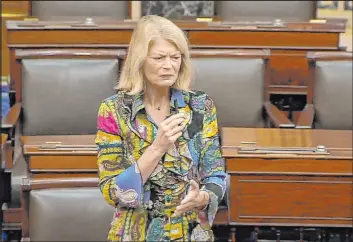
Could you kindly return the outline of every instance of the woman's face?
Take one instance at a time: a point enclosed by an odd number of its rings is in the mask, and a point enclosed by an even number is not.
[[[154,41],[150,48],[146,59],[144,63],[143,69],[146,80],[150,86],[161,87],[170,87],[174,84],[177,79],[181,65],[181,54],[175,45],[166,40],[162,38],[159,38]]]

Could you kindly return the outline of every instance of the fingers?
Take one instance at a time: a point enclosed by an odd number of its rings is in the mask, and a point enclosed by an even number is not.
[[[179,216],[184,213],[192,210],[198,206],[198,197],[200,193],[199,187],[198,183],[194,180],[190,180],[189,183],[190,187],[189,185],[188,193],[185,197],[181,202],[179,206],[177,206],[173,216]]]
[[[189,190],[192,189],[199,190],[199,186],[197,182],[196,181],[192,179],[192,180],[189,181],[189,186],[190,184]]]
[[[184,199],[182,200],[180,204],[185,204],[189,202],[194,200],[196,198],[197,194],[193,193],[188,193]]]
[[[172,115],[166,119],[160,124],[165,125],[169,125],[169,123],[170,123],[176,119],[183,118],[183,119],[185,118],[185,114],[183,113],[177,113],[179,114]]]
[[[176,126],[174,127],[170,130],[166,132],[166,135],[169,137],[171,137],[180,132],[184,129],[184,126]]]
[[[181,135],[182,137],[182,132],[179,132],[175,134],[174,135],[169,137],[168,139],[170,143],[174,143]]]
[[[181,130],[182,131],[184,129],[185,125],[180,125],[186,119],[182,116],[183,117],[176,116],[178,115],[173,115],[173,119],[167,124],[165,124],[165,123],[160,126],[160,128],[167,138],[168,138],[169,142],[174,143],[182,134]]]
[[[164,123],[164,121],[161,123],[159,129],[164,133],[170,135],[170,136],[175,134],[177,132],[182,130],[183,128],[184,125],[179,125],[185,120],[182,116],[182,118],[179,117],[174,119],[167,124]],[[182,128],[180,128],[181,126]]]
[[[175,211],[174,212],[173,216],[175,216],[173,217],[179,216],[186,212],[191,211],[195,208],[195,204],[192,202],[187,203],[182,205],[177,206]]]
[[[184,204],[194,200],[198,197],[200,191],[199,190],[199,185],[194,180],[190,180],[189,184],[190,184],[187,195],[185,197],[181,202],[181,204]]]
[[[185,121],[185,117],[183,113],[179,113],[174,115],[173,115],[168,118],[162,122],[160,124],[158,128],[158,133],[156,138],[154,142],[153,142],[156,147],[163,152],[165,152],[169,149],[171,144],[172,144],[182,135],[182,131],[185,127],[185,125],[179,125],[181,124]]]
[[[172,128],[179,125],[183,122],[184,122],[185,118],[183,117],[179,118],[173,120],[165,126],[168,126],[166,127]]]

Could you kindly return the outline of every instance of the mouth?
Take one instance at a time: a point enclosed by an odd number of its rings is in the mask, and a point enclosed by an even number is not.
[[[164,79],[169,79],[173,77],[173,75],[161,75],[160,77]]]

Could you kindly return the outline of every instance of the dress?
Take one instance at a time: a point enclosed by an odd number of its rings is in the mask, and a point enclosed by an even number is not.
[[[145,111],[143,101],[143,92],[135,95],[128,95],[124,90],[102,101],[98,113],[96,142],[98,149],[99,186],[104,198],[108,203],[116,208],[108,235],[108,241],[213,241],[213,234],[211,228],[219,203],[224,195],[226,187],[226,174],[224,170],[224,160],[221,156],[215,107],[211,98],[201,91],[189,92],[171,89],[171,110],[175,110],[174,104],[176,99],[179,112],[184,112],[187,116],[186,120],[187,124],[183,131],[183,135],[178,139],[174,148],[169,150],[159,162],[151,176],[144,185],[136,162],[147,148],[153,141],[157,133],[157,126]],[[188,189],[188,182],[191,178],[200,183],[200,189],[207,191],[210,196],[210,203],[204,210],[187,212],[178,217],[171,217],[176,207],[185,196]]]

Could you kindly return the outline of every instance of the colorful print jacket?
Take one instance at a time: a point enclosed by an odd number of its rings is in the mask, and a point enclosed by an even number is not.
[[[212,224],[220,202],[224,195],[226,187],[226,174],[224,170],[224,161],[221,155],[215,106],[211,98],[201,91],[186,92],[171,88],[170,108],[186,114],[186,125],[181,136],[177,141],[174,148],[169,150],[162,158],[145,184],[143,184],[139,169],[136,162],[153,141],[157,133],[158,127],[144,109],[143,98],[143,92],[136,95],[128,95],[124,90],[102,101],[99,109],[95,142],[98,146],[99,187],[106,201],[116,208],[108,235],[108,241],[213,241]],[[190,178],[199,183],[201,189],[207,191],[210,196],[210,203],[204,210],[188,212],[179,217],[172,217],[174,209],[186,195]]]

